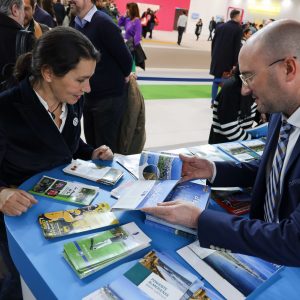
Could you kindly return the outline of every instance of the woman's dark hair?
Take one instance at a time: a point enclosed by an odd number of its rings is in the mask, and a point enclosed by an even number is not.
[[[128,2],[126,6],[129,11],[129,16],[132,21],[135,18],[140,18],[140,17],[139,9],[137,3],[133,2],[129,3]]]
[[[244,36],[250,32],[252,30],[249,28],[247,28],[243,30],[243,36]]]
[[[27,54],[20,56],[16,64],[15,75],[19,81],[28,75],[32,75],[34,81],[39,81],[42,76],[41,72],[43,67],[47,66],[52,68],[53,73],[58,77],[62,77],[70,71],[75,68],[81,59],[85,59],[99,61],[100,57],[100,53],[95,48],[88,38],[78,31],[72,28],[59,26],[43,34],[36,42],[31,54]]]

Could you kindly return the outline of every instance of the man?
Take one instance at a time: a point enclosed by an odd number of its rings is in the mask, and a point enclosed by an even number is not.
[[[212,39],[212,34],[213,32],[216,28],[216,20],[215,22],[214,17],[212,17],[210,22],[209,25],[209,34],[208,41],[211,41]]]
[[[14,65],[16,61],[16,38],[18,31],[23,30],[24,16],[24,5],[23,0],[11,0],[7,1],[0,1],[0,34],[1,38],[0,49],[0,81],[1,83],[4,79],[1,72],[4,72],[3,66],[10,64]]]
[[[182,13],[179,17],[177,22],[178,38],[177,44],[180,45],[182,40],[182,37],[186,27],[188,18],[187,17],[187,13],[186,11],[182,11]]]
[[[212,105],[217,95],[218,89],[219,84],[221,84],[226,76],[229,75],[233,68],[237,64],[241,41],[242,35],[242,29],[240,25],[240,11],[236,10],[232,10],[230,14],[230,20],[216,29],[214,37],[212,41],[211,56],[212,57],[210,69],[210,74],[214,76],[212,88],[212,99],[211,103]]]
[[[91,89],[91,93],[85,95],[86,97],[84,112],[84,130],[87,143],[93,146],[99,145],[108,145],[114,153],[118,150],[119,128],[126,104],[126,81],[131,71],[132,65],[132,58],[130,53],[122,38],[120,30],[117,25],[113,23],[111,17],[98,10],[91,0],[74,0],[72,9],[76,12],[75,27],[89,38],[101,54],[101,60],[97,64],[95,72],[90,81]]]
[[[194,178],[204,178],[209,179],[213,186],[253,186],[253,192],[250,216],[250,220],[209,209],[201,211],[194,206],[183,202],[165,203],[157,207],[149,208],[143,210],[173,222],[197,228],[200,246],[225,251],[230,251],[259,257],[274,263],[290,266],[300,266],[300,130],[300,61],[299,37],[300,23],[292,20],[280,20],[270,24],[258,32],[242,47],[239,57],[239,63],[243,85],[242,90],[243,94],[251,94],[255,100],[261,113],[273,113],[269,126],[269,132],[264,153],[261,160],[249,163],[217,162],[213,163],[207,160],[194,157],[181,156],[183,161],[182,175],[184,180],[190,180]]]
[[[57,21],[57,25],[61,26],[62,24],[63,26],[63,22],[66,15],[66,11],[64,6],[61,2],[61,0],[58,0],[54,1],[53,7],[55,14],[55,15]]]
[[[38,23],[44,24],[51,28],[55,27],[55,24],[53,19],[51,15],[39,6],[39,2],[35,5],[35,9],[33,17],[35,21],[40,22]]]
[[[39,23],[34,20],[33,16],[35,9],[36,4],[36,0],[24,0],[25,15],[24,22],[24,26],[26,30],[31,31],[34,35],[37,40],[44,32],[45,32],[49,30],[49,27],[46,25]]]

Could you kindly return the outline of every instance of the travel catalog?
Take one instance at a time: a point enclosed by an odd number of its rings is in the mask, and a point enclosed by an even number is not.
[[[236,299],[234,300],[244,299],[249,295],[281,268],[281,266],[267,262],[259,258],[250,256],[223,251],[218,251],[200,247],[198,241],[195,242],[178,250],[177,253],[185,260],[205,279],[218,291],[227,299]]]
[[[108,299],[139,300],[147,300],[151,299],[160,300],[169,300],[202,299],[220,300],[222,299],[217,292],[207,286],[207,284],[200,280],[193,274],[167,255],[154,250],[152,250],[141,259],[126,272],[107,286],[100,289],[83,298],[83,300],[107,299],[98,295],[113,295],[113,297]]]

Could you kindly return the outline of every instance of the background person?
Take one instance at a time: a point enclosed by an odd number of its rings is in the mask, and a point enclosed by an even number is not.
[[[0,94],[0,215],[0,250],[9,271],[0,292],[0,299],[22,299],[18,274],[9,255],[3,215],[18,216],[27,211],[33,205],[37,203],[36,199],[29,193],[14,187],[19,185],[35,174],[71,162],[72,158],[91,159],[112,159],[112,153],[106,145],[95,149],[83,142],[80,138],[80,122],[83,106],[83,93],[90,91],[89,80],[94,71],[99,54],[88,39],[74,29],[59,27],[46,33],[37,41],[32,53],[27,54],[20,58],[17,64],[19,68],[15,74],[19,79],[29,75],[16,87]],[[23,71],[27,72],[30,70],[29,74],[24,74]]]
[[[196,40],[199,40],[199,37],[201,33],[203,25],[202,20],[203,19],[199,19],[199,20],[196,24],[195,32],[196,38],[197,36]]]
[[[188,18],[187,17],[187,13],[186,11],[182,11],[182,13],[179,17],[177,23],[178,37],[177,44],[180,45],[181,43],[183,34],[186,28]]]
[[[145,211],[172,222],[191,227],[198,228],[198,236],[201,247],[235,252],[258,257],[280,265],[300,267],[300,196],[300,63],[298,58],[300,54],[299,46],[300,40],[300,23],[292,20],[280,20],[270,24],[256,33],[241,49],[239,60],[240,69],[243,82],[242,94],[251,94],[255,100],[261,113],[272,113],[265,149],[261,160],[246,163],[224,162],[213,162],[195,157],[188,157],[181,155],[183,161],[182,174],[182,180],[191,180],[197,178],[206,178],[215,186],[221,187],[230,186],[248,187],[253,185],[250,219],[235,216],[225,213],[208,209],[202,211],[191,204],[183,202],[171,202],[163,203],[156,207],[142,209]]]
[[[109,146],[113,152],[118,152],[118,144],[121,120],[123,116],[126,106],[127,90],[127,81],[132,68],[132,56],[125,43],[118,26],[112,21],[111,17],[98,10],[91,0],[73,0],[73,9],[76,14],[75,21],[75,28],[88,37],[96,48],[100,51],[102,59],[96,66],[95,73],[91,79],[91,93],[85,95],[84,116],[84,129],[86,140],[92,147],[97,147],[104,144]]]

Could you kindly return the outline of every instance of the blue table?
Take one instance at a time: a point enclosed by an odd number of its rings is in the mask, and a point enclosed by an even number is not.
[[[69,300],[80,299],[95,290],[105,285],[126,271],[132,263],[130,261],[138,259],[148,252],[150,248],[145,249],[106,268],[84,279],[80,280],[62,257],[63,245],[69,241],[94,234],[97,230],[86,233],[78,234],[52,240],[45,240],[38,224],[38,216],[45,212],[56,211],[74,208],[66,202],[57,201],[43,197],[37,197],[39,203],[33,207],[25,214],[19,217],[5,217],[8,238],[11,255],[22,277],[33,294],[38,299],[58,299]],[[152,239],[152,248],[162,252],[166,252],[195,274],[199,276],[175,251],[193,241],[165,232],[156,230],[143,224],[144,214],[138,211],[130,211],[117,214],[121,224],[133,221]],[[277,299],[281,298],[290,299],[299,299],[300,291],[300,268],[286,268],[281,272],[275,275],[247,298],[252,299]],[[67,180],[78,181],[88,184],[100,186],[101,190],[94,203],[105,201],[112,205],[115,201],[110,195],[111,187],[96,183],[76,177],[64,174],[61,170],[64,166],[36,175],[21,185],[21,189],[28,190],[44,175]],[[132,180],[129,174],[126,174],[119,184],[127,180]],[[113,162],[112,166],[121,168]],[[221,209],[212,203],[215,209]]]

